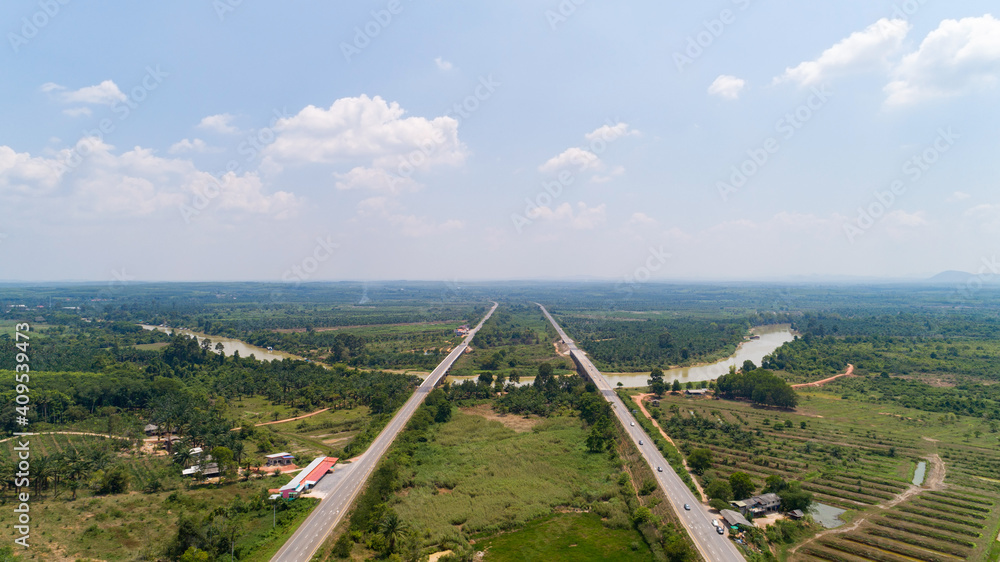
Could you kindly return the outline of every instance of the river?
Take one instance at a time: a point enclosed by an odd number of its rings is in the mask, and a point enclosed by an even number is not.
[[[150,325],[140,324],[144,330],[159,330],[171,335],[175,331],[182,334],[195,337],[200,342],[207,338],[211,341],[211,350],[215,351],[216,344],[221,343],[223,347],[223,353],[227,356],[233,356],[235,352],[239,352],[240,357],[245,358],[253,355],[257,360],[270,361],[285,359],[293,359],[304,360],[302,357],[279,351],[270,351],[266,349],[248,344],[242,341],[218,336],[212,336],[187,330],[181,330]]]
[[[759,367],[764,357],[768,355],[785,343],[792,341],[794,336],[788,324],[755,327],[750,332],[760,338],[742,342],[733,355],[715,363],[673,368],[664,372],[664,381],[669,385],[676,379],[682,383],[714,380],[728,372],[730,366],[741,367],[744,361],[749,360]],[[612,386],[622,383],[623,387],[632,388],[647,386],[648,373],[637,374],[629,373],[604,373],[605,377]]]

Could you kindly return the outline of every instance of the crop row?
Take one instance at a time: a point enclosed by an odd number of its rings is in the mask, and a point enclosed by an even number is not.
[[[951,562],[951,557],[945,558],[933,553],[914,549],[898,544],[895,542],[872,536],[862,535],[848,535],[844,537],[848,540],[882,550],[891,552],[902,556],[920,560],[924,562]]]
[[[984,525],[979,523],[927,510],[926,508],[917,508],[910,505],[900,505],[896,507],[897,510],[934,519],[950,522],[971,527],[978,529],[983,529]]]
[[[849,484],[823,478],[822,480],[813,481],[817,483],[822,482],[822,485],[831,488],[881,499],[886,500],[892,499],[893,495],[879,491],[869,491],[870,489],[857,486],[856,484]]]
[[[956,526],[949,525],[936,521],[919,518],[908,514],[892,512],[886,512],[883,516],[889,518],[923,526],[977,538],[981,537],[981,533],[968,529]]]
[[[867,505],[873,505],[879,502],[875,499],[836,489],[830,488],[810,482],[803,484],[802,488],[810,492],[814,492],[850,500]]]
[[[929,491],[928,495],[946,498],[989,506],[993,506],[995,504],[983,496],[974,497],[941,491]]]
[[[880,519],[875,524],[911,534],[920,535],[929,538],[972,548],[975,544],[966,539],[944,534],[943,533],[922,528],[904,525],[899,522],[885,519]]]
[[[846,558],[837,553],[819,549],[814,547],[806,547],[801,550],[802,554],[806,554],[822,560],[827,560],[833,562],[854,562],[855,558]]]
[[[902,491],[906,488],[901,485],[895,486],[891,486],[878,482],[874,482],[872,478],[853,477],[849,474],[836,475],[834,474],[827,474],[823,477],[830,481],[840,482],[846,484],[858,486],[858,485],[894,495]]]
[[[925,501],[941,504],[976,512],[984,513],[988,513],[991,511],[988,507],[960,502],[946,498],[936,497],[926,497]]]
[[[938,503],[920,498],[919,497],[911,503],[915,506],[934,511],[946,513],[957,516],[971,519],[986,520],[986,516],[979,513],[963,511],[950,507],[946,507]]]
[[[896,555],[884,552],[852,542],[841,539],[841,540],[823,539],[819,541],[823,546],[850,554],[861,558],[878,562],[898,562],[902,559]]]
[[[919,536],[915,536],[904,532],[902,533],[894,530],[876,527],[865,529],[865,532],[871,535],[887,538],[926,549],[963,558],[967,557],[968,553],[968,549],[952,544],[943,543],[930,541],[927,537]]]

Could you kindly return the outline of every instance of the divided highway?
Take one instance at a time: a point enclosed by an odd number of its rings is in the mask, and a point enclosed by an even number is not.
[[[271,560],[275,562],[304,562],[309,561],[349,509],[370,475],[395,438],[403,429],[420,404],[435,387],[454,362],[466,349],[474,336],[499,306],[495,302],[489,312],[432,372],[373,442],[366,452],[351,464],[338,467],[333,474],[327,476],[312,490],[319,495],[323,495],[321,502]]]
[[[562,329],[544,306],[536,302],[568,348],[574,361],[585,369],[589,377],[612,407],[613,411],[653,471],[654,475],[704,559],[710,562],[742,562],[744,558],[734,544],[725,535],[718,535],[716,529],[712,524],[714,517],[686,486],[653,443],[650,438],[635,421],[632,415],[611,386],[586,355]],[[683,509],[684,503],[692,506],[690,511]]]

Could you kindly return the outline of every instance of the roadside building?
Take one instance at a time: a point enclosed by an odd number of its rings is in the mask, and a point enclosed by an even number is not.
[[[774,493],[770,493],[757,496],[755,496],[742,500],[730,502],[731,505],[744,515],[751,513],[755,516],[763,516],[771,513],[780,511],[781,501],[779,496]]]
[[[291,481],[280,489],[279,492],[282,498],[287,499],[298,497],[302,493],[307,491],[317,484],[333,467],[338,459],[333,457],[325,457],[321,456],[316,458]]]
[[[750,522],[740,513],[732,510],[721,510],[720,513],[723,518],[725,525],[734,531],[738,531],[741,528],[751,528],[755,526]]]
[[[293,464],[294,460],[294,456],[292,454],[285,452],[270,454],[265,457],[266,460],[264,466],[266,468],[268,467],[285,466]]]
[[[686,395],[695,396],[704,396],[708,394],[708,389],[688,389],[684,391]]]
[[[791,519],[798,520],[802,519],[805,515],[803,511],[801,510],[796,509],[796,510],[791,511],[787,514]]]

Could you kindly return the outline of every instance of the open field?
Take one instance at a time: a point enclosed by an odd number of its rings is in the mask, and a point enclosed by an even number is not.
[[[759,490],[766,476],[777,475],[788,481],[802,481],[804,489],[813,493],[815,501],[848,510],[842,518],[851,524],[787,550],[781,555],[804,560],[986,560],[1000,526],[1000,486],[981,477],[1000,479],[1000,455],[995,434],[970,435],[970,428],[979,426],[980,420],[957,417],[942,424],[937,415],[889,405],[873,409],[868,405],[818,391],[807,393],[794,413],[756,408],[736,402],[665,395],[660,407],[660,423],[685,451],[702,447],[712,451],[713,464],[704,477],[705,482],[738,470],[749,474]],[[921,487],[910,484],[917,461],[928,462],[928,475]]]
[[[641,562],[653,560],[652,553],[637,531],[610,530],[603,525],[598,515],[587,513],[565,513],[544,517],[531,522],[521,529],[478,542],[476,547],[486,552],[485,560],[489,562],[586,562],[598,560],[616,562]]]

